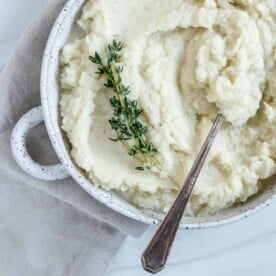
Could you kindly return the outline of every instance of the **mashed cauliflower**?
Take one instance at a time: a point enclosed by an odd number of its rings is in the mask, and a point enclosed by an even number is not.
[[[115,190],[125,198],[140,207],[166,211],[170,207],[190,168],[212,124],[217,112],[221,111],[227,120],[218,135],[196,185],[186,210],[186,215],[212,214],[237,202],[244,202],[261,188],[261,181],[276,173],[276,81],[275,77],[276,43],[275,27],[276,7],[274,0],[141,0],[89,0],[85,5],[80,19],[78,23],[85,33],[83,39],[77,39],[65,46],[61,54],[61,80],[62,90],[60,102],[60,109],[62,117],[62,126],[72,146],[71,154],[77,165],[84,170],[90,180],[107,190]],[[157,147],[162,165],[162,173],[134,170],[137,165],[135,159],[131,158],[120,143],[110,142],[109,137],[115,137],[107,121],[113,114],[109,102],[112,92],[104,88],[102,80],[95,73],[97,67],[88,60],[88,56],[97,51],[102,55],[106,55],[106,47],[114,38],[123,41],[125,45],[122,62],[124,65],[123,82],[132,88],[131,97],[137,99],[144,110],[144,114],[149,128],[149,139]]]

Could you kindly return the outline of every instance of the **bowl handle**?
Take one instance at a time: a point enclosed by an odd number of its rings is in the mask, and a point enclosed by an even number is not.
[[[34,177],[38,179],[46,180],[50,181],[64,179],[70,175],[62,164],[50,165],[43,165],[36,162],[32,159],[28,152],[26,148],[26,136],[33,128],[39,124],[44,121],[43,114],[41,105],[38,107],[34,108],[25,114],[18,122],[14,128],[12,133],[11,140],[11,149],[13,156],[17,163],[25,172]]]

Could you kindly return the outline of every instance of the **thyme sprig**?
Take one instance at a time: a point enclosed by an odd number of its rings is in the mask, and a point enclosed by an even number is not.
[[[89,60],[98,66],[97,74],[106,78],[105,87],[112,89],[115,95],[110,98],[110,104],[113,109],[113,116],[109,121],[110,126],[116,133],[116,138],[109,138],[114,142],[121,142],[127,150],[129,155],[137,159],[140,165],[135,168],[138,170],[142,170],[155,168],[159,168],[159,164],[154,155],[158,152],[156,147],[148,141],[146,135],[148,131],[148,127],[139,117],[143,111],[139,106],[137,100],[132,100],[127,97],[131,92],[130,87],[123,84],[121,74],[123,71],[123,67],[120,63],[122,58],[121,52],[124,46],[122,42],[118,42],[115,40],[110,44],[108,46],[108,53],[106,62],[104,62],[101,56],[96,51],[94,56],[89,56]]]

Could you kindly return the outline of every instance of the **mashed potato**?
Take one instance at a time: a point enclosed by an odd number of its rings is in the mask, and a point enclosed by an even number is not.
[[[276,8],[274,0],[184,0],[89,0],[85,5],[80,19],[78,23],[85,33],[83,39],[77,39],[65,46],[61,55],[61,80],[62,90],[60,104],[62,118],[62,127],[66,133],[72,146],[72,156],[78,166],[84,170],[93,183],[109,190],[115,190],[128,200],[141,207],[166,211],[170,207],[190,168],[212,124],[217,112],[221,111],[227,120],[216,140],[196,185],[186,210],[186,215],[212,214],[237,202],[244,202],[261,188],[260,182],[276,172],[276,96],[275,62],[276,58],[275,33]],[[88,56],[97,51],[102,55],[106,55],[106,47],[114,38],[123,41],[125,45],[122,62],[124,65],[123,82],[132,88],[131,97],[137,99],[143,108],[149,129],[149,139],[157,147],[163,170],[159,173],[135,171],[136,161],[128,155],[120,143],[111,142],[108,137],[115,137],[107,121],[113,114],[109,102],[112,92],[103,87],[104,79],[99,79],[95,73],[97,67],[88,60]]]

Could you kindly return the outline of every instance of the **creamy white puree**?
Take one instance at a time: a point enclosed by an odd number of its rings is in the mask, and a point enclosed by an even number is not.
[[[275,27],[276,9],[274,0],[204,0],[157,0],[91,0],[84,6],[82,15],[78,23],[85,33],[84,37],[67,44],[62,51],[61,58],[62,67],[61,80],[62,90],[60,104],[62,118],[62,127],[66,133],[72,146],[71,154],[78,166],[84,170],[91,181],[105,189],[115,190],[131,202],[141,207],[162,210],[167,210],[171,205],[190,168],[192,163],[204,140],[218,111],[224,114],[226,121],[216,140],[196,185],[186,211],[187,215],[212,214],[237,202],[246,201],[248,197],[258,192],[261,187],[261,181],[276,173],[276,83],[275,76],[276,44]],[[109,102],[112,92],[103,88],[104,79],[99,79],[95,73],[97,67],[88,60],[88,56],[97,51],[104,56],[106,52],[106,47],[114,38],[123,41],[125,45],[122,62],[124,65],[123,82],[132,88],[131,97],[136,98],[143,108],[149,129],[149,139],[157,146],[162,167],[161,173],[135,171],[136,160],[127,155],[125,148],[118,143],[111,142],[108,137],[115,137],[107,121],[113,114]]]

